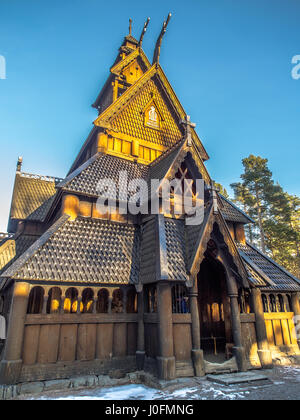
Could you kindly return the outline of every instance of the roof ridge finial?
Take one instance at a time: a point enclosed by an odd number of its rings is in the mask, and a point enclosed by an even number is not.
[[[156,45],[153,58],[153,64],[155,63],[159,64],[160,52],[162,40],[163,37],[166,32],[167,27],[171,17],[172,16],[171,13],[169,13],[166,21],[164,21],[162,29],[156,43]]]
[[[129,35],[132,35],[132,22],[133,22],[131,18],[129,18]]]
[[[23,159],[21,155],[20,157],[19,155],[17,163],[17,169],[16,167],[17,172],[20,172],[21,171]]]
[[[147,29],[147,27],[150,21],[150,17],[148,17],[147,20],[144,25],[139,41],[139,47],[143,46],[142,45],[143,38]]]

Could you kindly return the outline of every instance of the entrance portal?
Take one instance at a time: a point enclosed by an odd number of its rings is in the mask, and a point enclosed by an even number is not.
[[[230,357],[230,344],[232,341],[230,311],[230,306],[229,299],[227,295],[226,278],[225,272],[223,266],[219,261],[212,258],[206,257],[202,262],[198,276],[198,297],[200,324],[201,340],[201,346],[204,352],[205,359],[211,362],[221,363]]]

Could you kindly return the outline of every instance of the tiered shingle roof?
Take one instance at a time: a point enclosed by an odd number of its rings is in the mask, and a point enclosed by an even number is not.
[[[261,287],[263,291],[300,291],[300,281],[275,262],[252,245],[237,243],[237,245],[242,257],[245,261],[248,269],[249,270],[250,280],[253,284]]]
[[[11,207],[9,221],[8,229],[11,233],[16,230],[16,222],[19,220],[23,220],[27,219],[32,221],[43,222],[53,202],[56,191],[56,186],[62,179],[52,177],[29,174],[21,172],[17,172],[16,175]]]
[[[246,214],[233,203],[229,200],[219,193],[223,207],[222,206],[221,211],[225,220],[230,221],[242,223],[251,223],[254,221]]]
[[[140,238],[139,227],[133,225],[117,223],[105,220],[83,218],[79,217],[74,221],[69,221],[67,216],[63,216],[23,254],[23,255],[2,274],[3,277],[11,277],[15,279],[32,280],[95,283],[137,283],[139,274],[139,250]]]

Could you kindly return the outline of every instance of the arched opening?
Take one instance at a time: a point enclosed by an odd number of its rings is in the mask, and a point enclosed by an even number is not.
[[[114,313],[122,313],[123,311],[123,292],[121,289],[117,289],[113,292],[112,301],[111,312]]]
[[[270,305],[271,311],[272,313],[276,313],[277,311],[276,299],[274,295],[272,293],[270,296]]]
[[[44,294],[44,290],[41,286],[36,286],[31,289],[29,296],[27,311],[28,314],[38,314],[42,313],[43,303]]]
[[[78,301],[78,293],[77,289],[72,287],[72,288],[67,289],[65,296],[64,305],[64,313],[77,313]]]
[[[248,292],[243,289],[239,289],[238,299],[240,311],[241,314],[249,314],[251,313],[251,309],[250,296],[249,292]]]
[[[50,289],[48,294],[47,309],[47,314],[54,313],[59,313],[61,298],[61,293],[62,295],[61,289],[57,287],[54,287]]]
[[[82,312],[85,313],[92,313],[93,309],[93,300],[94,294],[92,289],[88,288],[87,288],[83,290],[82,295]]]
[[[127,293],[127,297],[126,312],[129,313],[137,313],[137,294],[135,289],[129,289]]]
[[[98,298],[96,308],[97,313],[108,313],[109,298],[109,294],[107,289],[103,288],[99,290],[98,294]]]
[[[201,265],[198,277],[198,297],[200,324],[201,342],[201,346],[204,352],[205,359],[212,362],[221,363],[228,359],[227,351],[232,345],[232,332],[231,321],[230,302],[227,294],[226,275],[223,265],[216,259],[205,257]]]
[[[150,313],[156,313],[157,311],[157,290],[156,285],[146,285],[144,288],[144,296],[145,308],[145,312]]]
[[[284,312],[286,311],[283,297],[280,293],[278,296],[278,311],[280,312]]]

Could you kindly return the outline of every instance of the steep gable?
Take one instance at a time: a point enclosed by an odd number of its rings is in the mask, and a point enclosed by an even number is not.
[[[136,141],[141,148],[138,152],[137,157],[146,161],[151,161],[158,157],[160,153],[171,147],[183,138],[185,130],[181,123],[186,118],[186,113],[177,98],[170,84],[164,74],[160,66],[154,65],[122,95],[103,112],[99,116],[94,123],[96,127],[100,127],[113,139],[122,136],[129,136],[131,141]],[[192,129],[192,136],[194,143],[200,154],[203,160],[207,160],[208,156],[203,146],[194,129]],[[148,124],[146,112],[151,112],[153,122],[157,117],[157,124]],[[150,152],[143,149],[149,147]],[[151,152],[153,149],[155,153]]]

